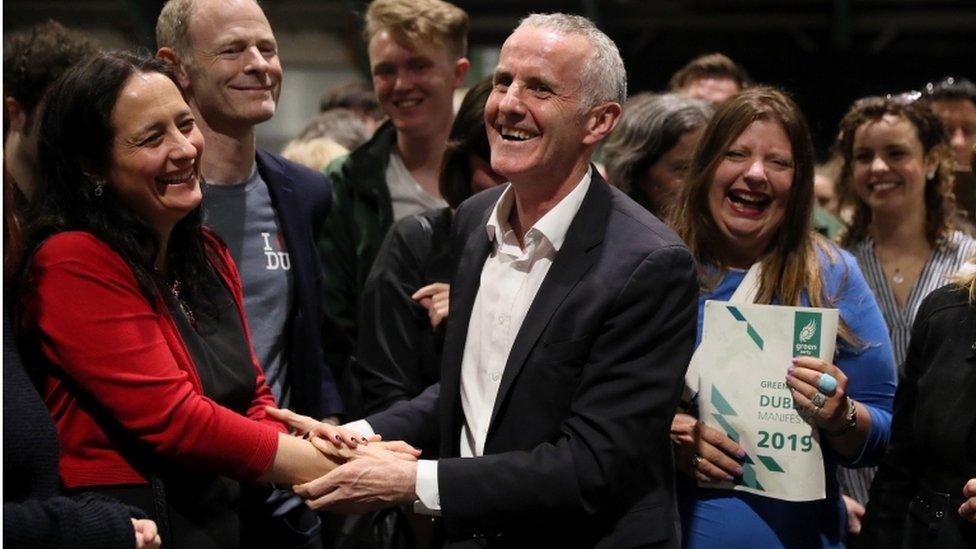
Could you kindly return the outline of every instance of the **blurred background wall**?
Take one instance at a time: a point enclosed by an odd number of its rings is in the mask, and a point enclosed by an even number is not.
[[[778,85],[792,91],[809,118],[821,156],[832,137],[839,118],[852,100],[865,95],[891,93],[923,88],[924,84],[950,74],[976,80],[976,0],[457,0],[471,16],[471,82],[493,71],[501,41],[527,12],[566,11],[589,16],[617,42],[627,66],[631,92],[664,89],[671,73],[699,54],[722,51],[747,68],[756,81]],[[282,98],[276,117],[258,128],[261,145],[277,150],[316,113],[320,96],[331,86],[357,79],[367,81],[368,71],[361,37],[361,14],[368,2],[361,0],[264,0],[262,4],[278,38],[285,77]],[[159,0],[7,0],[3,2],[3,35],[51,18],[91,34],[106,48],[154,48],[154,23],[163,3]]]

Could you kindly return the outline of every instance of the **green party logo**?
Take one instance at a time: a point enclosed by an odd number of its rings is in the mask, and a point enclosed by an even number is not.
[[[796,311],[794,319],[793,356],[819,356],[820,352],[820,347],[822,324],[822,314],[814,312],[806,312]]]

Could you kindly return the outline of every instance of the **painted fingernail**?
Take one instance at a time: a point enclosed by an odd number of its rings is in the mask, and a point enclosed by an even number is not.
[[[740,465],[738,468],[737,466],[735,470],[736,472],[736,476],[742,476],[744,472],[744,470]]]
[[[744,458],[746,454],[744,450],[740,448],[736,453],[739,458]]]
[[[334,436],[334,440],[338,442],[341,441],[341,438],[339,434],[337,434]]]
[[[367,441],[368,443],[368,439],[365,437],[361,437],[362,442],[366,443]]]
[[[799,358],[800,357],[793,357],[791,360],[792,363],[795,364],[798,362]]]
[[[728,481],[733,481],[734,479],[733,477],[729,475],[725,475],[725,480]]]

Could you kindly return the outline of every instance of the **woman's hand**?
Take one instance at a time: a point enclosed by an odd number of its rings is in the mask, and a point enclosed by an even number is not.
[[[802,416],[811,420],[819,427],[830,433],[842,431],[846,425],[849,406],[847,395],[848,378],[839,368],[821,359],[813,357],[796,357],[787,372],[786,381],[790,389],[795,407]],[[821,386],[828,387],[835,385],[832,390],[821,391]],[[831,376],[836,383],[830,382],[825,376]]]
[[[680,413],[675,415],[671,429],[671,437],[675,447],[676,468],[690,477],[703,482],[713,482],[730,481],[743,473],[740,461],[745,454],[741,447],[722,432],[704,424],[689,414]]]
[[[423,287],[416,291],[411,297],[427,309],[432,328],[436,329],[448,316],[449,312],[449,299],[450,285],[445,283],[437,282]]]
[[[958,514],[965,520],[971,523],[976,523],[976,478],[972,478],[963,486],[963,496],[968,499],[958,508]]]
[[[282,409],[266,406],[265,411],[269,416],[284,423],[294,429],[296,435],[305,438],[319,437],[339,446],[343,445],[354,450],[360,444],[369,444],[369,439],[358,433],[349,430],[343,427],[326,422],[321,422],[308,416],[298,414],[288,409]]]
[[[864,506],[856,500],[846,494],[842,494],[843,501],[845,506],[847,517],[847,528],[849,533],[856,535],[860,533],[864,516],[866,510]]]
[[[369,455],[376,455],[377,452],[384,453],[389,453],[400,459],[411,461],[416,461],[422,452],[403,441],[392,441],[386,442],[378,440],[378,435],[376,440],[368,446],[362,446],[353,452],[343,451],[341,456],[346,461],[360,458]],[[335,450],[334,446],[318,438],[313,438],[309,440],[317,449],[327,455],[333,455]]]
[[[135,538],[135,543],[134,547],[137,549],[159,549],[161,546],[161,539],[158,533],[157,527],[154,521],[146,519],[130,519],[133,525]]]

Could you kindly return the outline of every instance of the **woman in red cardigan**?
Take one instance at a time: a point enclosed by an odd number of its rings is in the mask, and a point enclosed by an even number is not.
[[[159,523],[166,545],[193,547],[233,547],[241,544],[241,480],[297,484],[321,476],[342,460],[338,450],[327,456],[307,441],[288,435],[283,425],[267,416],[264,408],[275,403],[254,356],[244,314],[238,273],[223,244],[201,225],[200,157],[205,143],[172,74],[158,61],[123,53],[102,54],[72,69],[50,92],[39,131],[38,158],[45,185],[28,229],[28,250],[33,250],[22,284],[25,348],[38,351],[40,391],[57,425],[61,446],[60,475],[67,491],[98,491],[143,508]]]

